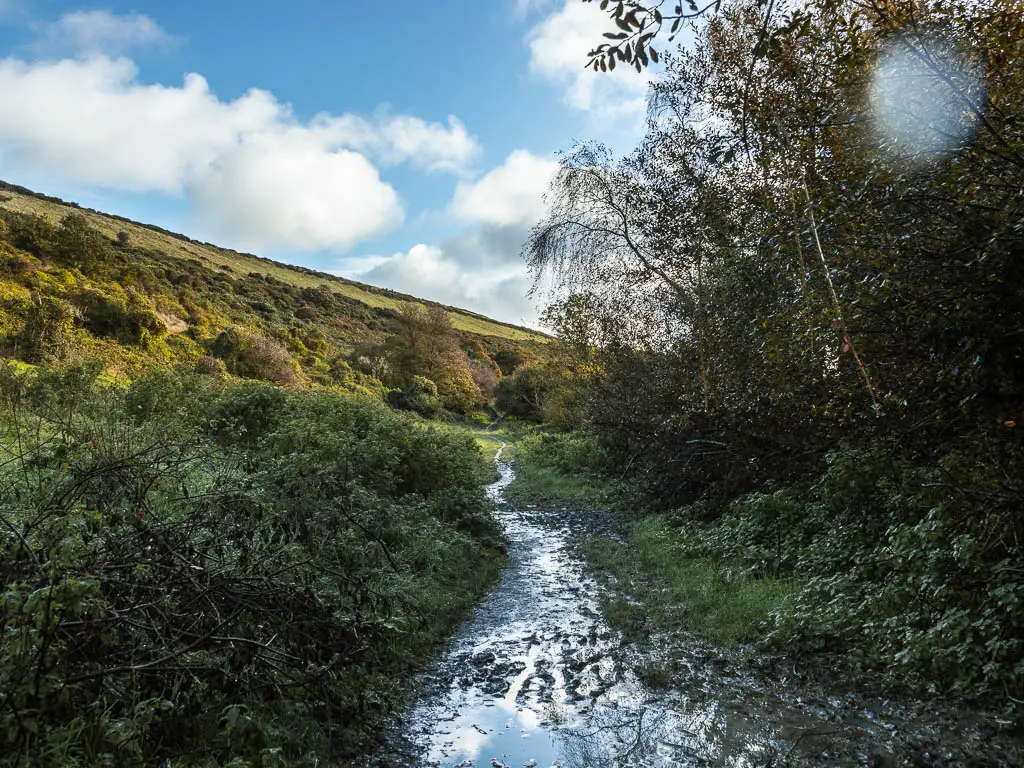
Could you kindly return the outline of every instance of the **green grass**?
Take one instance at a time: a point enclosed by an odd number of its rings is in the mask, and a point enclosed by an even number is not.
[[[57,225],[69,212],[75,211],[85,216],[91,226],[113,239],[121,231],[126,231],[135,245],[150,250],[161,251],[173,257],[185,260],[194,259],[238,277],[253,273],[268,275],[285,283],[304,288],[327,287],[334,292],[372,307],[380,307],[396,310],[408,303],[416,303],[412,297],[387,293],[338,277],[312,274],[287,265],[203,243],[191,242],[145,226],[81,208],[77,208],[12,191],[5,191],[0,206],[16,212],[38,215]],[[518,341],[548,341],[547,336],[521,328],[504,324],[465,310],[448,309],[453,325],[457,330]]]
[[[600,574],[614,577],[614,585],[603,607],[606,619],[614,626],[628,633],[687,631],[697,634],[718,645],[733,645],[758,639],[767,627],[770,617],[798,587],[794,580],[742,577],[729,563],[703,558],[687,558],[682,553],[678,534],[660,517],[652,517],[633,524],[625,543],[594,537],[585,544],[585,553],[592,568]]]
[[[615,483],[602,476],[598,468],[604,464],[600,450],[592,440],[572,433],[551,433],[535,429],[521,432],[516,436],[516,449],[512,457],[516,462],[516,476],[506,492],[507,498],[514,503],[583,505],[590,506],[608,506],[616,489]]]
[[[555,468],[526,463],[517,463],[515,480],[509,486],[505,496],[512,502],[518,504],[555,504],[605,506],[611,497],[613,488],[608,482],[593,476],[582,474],[566,474]]]

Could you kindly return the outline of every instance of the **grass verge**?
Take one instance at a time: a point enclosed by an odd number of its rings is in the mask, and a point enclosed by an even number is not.
[[[595,537],[586,542],[584,549],[589,565],[611,585],[602,610],[611,625],[629,634],[646,634],[680,631],[692,632],[718,645],[734,645],[755,640],[763,634],[770,617],[798,587],[792,580],[741,576],[728,562],[683,556],[679,535],[659,516],[633,523],[625,542]]]
[[[551,504],[605,507],[612,501],[616,484],[600,474],[604,459],[602,451],[592,440],[578,435],[533,431],[519,435],[511,458],[516,461],[516,477],[506,490],[506,496],[513,504]]]

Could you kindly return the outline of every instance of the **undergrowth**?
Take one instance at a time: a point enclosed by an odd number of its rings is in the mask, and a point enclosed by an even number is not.
[[[0,766],[276,766],[334,764],[362,751],[373,728],[408,696],[411,674],[497,576],[503,544],[482,490],[487,470],[473,439],[390,410],[374,399],[329,390],[293,391],[258,383],[232,384],[171,369],[152,372],[128,386],[109,386],[97,377],[102,364],[82,363],[54,369],[7,366],[0,369],[0,575]]]
[[[588,438],[573,434],[534,431],[523,434],[515,444],[516,477],[506,490],[506,496],[512,503],[521,504],[559,503],[581,505],[606,505],[613,497],[615,485],[602,472],[606,467],[606,457],[598,445]]]
[[[592,569],[605,576],[612,575],[618,586],[603,603],[602,612],[612,626],[633,635],[682,631],[689,631],[719,645],[732,645],[755,640],[763,634],[771,616],[781,608],[797,588],[793,581],[745,574],[734,564],[709,558],[684,557],[682,537],[661,517],[652,517],[633,524],[625,543],[603,538],[590,538],[585,546],[585,553]]]

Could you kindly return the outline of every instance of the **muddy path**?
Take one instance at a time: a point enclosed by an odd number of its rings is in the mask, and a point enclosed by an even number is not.
[[[671,766],[894,765],[1014,765],[1013,756],[990,745],[992,722],[943,713],[850,694],[839,696],[788,686],[774,674],[760,674],[748,656],[744,666],[684,638],[669,637],[627,641],[607,625],[600,612],[602,588],[587,572],[575,546],[582,536],[598,534],[615,536],[612,520],[597,513],[557,509],[515,508],[503,501],[503,490],[513,479],[513,466],[499,460],[500,480],[488,489],[509,542],[509,562],[498,584],[425,673],[418,703],[395,724],[369,766],[456,768],[667,768]],[[633,671],[656,659],[674,670],[671,690],[649,690]]]

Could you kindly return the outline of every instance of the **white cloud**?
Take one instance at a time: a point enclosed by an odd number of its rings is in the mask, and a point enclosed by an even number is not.
[[[471,226],[465,231],[434,245],[419,244],[389,257],[366,256],[337,263],[338,274],[452,305],[467,308],[505,321],[537,326],[538,314],[534,302],[526,297],[532,282],[520,252],[532,226],[543,217],[545,210],[543,197],[558,166],[555,161],[537,157],[524,150],[515,150],[499,165],[475,181],[463,181],[458,184],[448,212]]]
[[[500,263],[477,269],[467,268],[465,264],[447,254],[447,246],[437,247],[424,244],[417,244],[404,253],[397,253],[382,262],[374,257],[375,265],[367,271],[346,274],[358,279],[450,305],[464,308],[510,322],[536,326],[537,310],[526,296],[530,283],[525,266],[519,263],[509,264]],[[457,237],[449,244],[456,249],[460,246]]]
[[[492,170],[475,182],[459,182],[451,206],[452,213],[464,220],[498,226],[532,226],[543,216],[545,209],[543,197],[558,166],[555,161],[537,157],[524,150],[518,150],[511,153],[501,165]]]
[[[333,132],[350,148],[372,154],[383,164],[396,164],[408,162],[417,167],[432,171],[446,171],[460,173],[479,155],[480,148],[475,138],[469,134],[462,122],[453,115],[449,115],[447,127],[439,123],[429,123],[419,118],[400,115],[396,117],[382,112],[374,122],[359,116],[350,115],[322,120],[322,127],[329,132]]]
[[[277,103],[269,92],[254,90],[231,102],[223,102],[211,93],[205,78],[190,73],[181,87],[137,84],[135,64],[127,60],[98,57],[87,61],[65,60],[61,62],[28,64],[15,59],[0,60],[0,93],[6,106],[0,113],[0,145],[4,150],[4,165],[11,163],[54,171],[73,181],[118,189],[180,193],[201,169],[248,134],[262,131],[288,118],[287,108]]]
[[[70,52],[87,55],[120,55],[134,49],[144,49],[149,50],[166,48],[176,43],[177,39],[165,31],[150,17],[137,13],[120,15],[104,10],[71,12],[50,23],[35,25],[39,38],[32,48],[44,52]]]
[[[612,29],[607,13],[600,10],[599,3],[583,3],[578,0],[565,0],[563,7],[537,24],[528,35],[527,40],[530,51],[530,70],[561,88],[564,101],[573,108],[605,117],[644,115],[647,86],[654,75],[646,71],[642,75],[626,65],[606,73],[596,72],[586,67],[589,52],[604,40],[603,33]]]
[[[400,225],[404,214],[396,190],[381,181],[377,171],[364,156],[346,149],[329,150],[307,129],[293,128],[246,137],[240,145],[226,152],[200,173],[193,185],[199,220],[218,238],[229,238],[242,248],[259,248],[345,251],[361,241]]]
[[[445,125],[407,116],[320,115],[305,123],[269,92],[254,89],[232,100],[220,100],[200,74],[188,74],[180,87],[140,84],[132,61],[96,55],[82,60],[27,63],[11,57],[0,61],[0,173],[9,174],[13,170],[44,172],[75,183],[111,189],[185,194],[198,204],[202,225],[228,243],[252,248],[345,249],[365,238],[397,226],[403,218],[397,192],[381,180],[369,159],[385,163],[409,163],[428,170],[462,170],[478,151],[477,143],[454,116]]]

